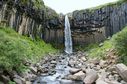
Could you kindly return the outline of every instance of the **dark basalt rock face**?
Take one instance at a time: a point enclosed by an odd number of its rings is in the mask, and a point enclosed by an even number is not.
[[[23,0],[3,0],[1,1],[0,2],[0,24],[4,26],[9,26],[15,29],[18,33],[23,35],[27,35],[33,38],[33,40],[36,36],[40,36],[38,37],[43,38],[44,36],[44,32],[45,28],[60,28],[58,27],[62,26],[58,16],[56,12],[52,9],[51,8],[47,8],[44,4],[42,0],[40,3],[41,7],[36,7],[36,6],[33,1],[34,0],[30,0],[23,2]],[[48,14],[48,18],[47,16]]]
[[[73,12],[72,14],[72,18],[74,18],[70,21],[72,21],[72,29],[80,29],[82,31],[95,32],[92,30],[96,30],[95,31],[100,28],[104,27],[105,29],[105,33],[106,37],[111,36],[122,29],[127,23],[127,1],[123,0],[122,2],[122,0],[115,3],[109,4],[108,4],[96,9],[97,8],[82,10],[78,11],[78,10]]]
[[[44,41],[55,44],[56,45],[60,44],[63,48],[64,38],[64,16],[63,14],[59,14],[59,15],[52,9],[44,5],[43,0],[41,3],[40,1],[41,7],[36,7],[35,2],[34,4],[33,0],[24,0],[27,2],[23,2],[23,0],[1,0],[0,3],[0,25],[5,26],[9,26],[13,28],[20,34],[29,36],[30,37],[33,39],[37,37],[39,37],[43,39]],[[111,36],[122,29],[127,23],[127,2],[126,0],[122,0],[115,3],[113,3],[96,8],[90,9],[81,10],[77,10],[71,13],[66,14],[69,16],[70,20],[72,35],[73,44],[75,45],[79,44],[82,45],[86,45],[91,43],[100,42],[104,41],[106,38],[107,37]]]

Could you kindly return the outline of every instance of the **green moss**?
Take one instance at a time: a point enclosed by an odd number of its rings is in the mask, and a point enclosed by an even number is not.
[[[51,9],[50,7],[46,6],[46,11],[45,15],[46,13],[46,17],[48,20],[51,19],[58,18],[58,14],[54,11],[56,10]]]
[[[91,44],[84,48],[80,48],[83,50],[88,53],[89,56],[93,58],[93,57],[101,59],[106,57],[105,56],[107,51],[107,50],[111,49],[115,49],[117,53],[116,53],[119,57],[119,59],[120,57],[119,62],[125,63],[123,64],[127,64],[127,59],[126,61],[127,57],[127,28],[126,26],[123,30],[112,36],[113,37],[109,40],[104,41],[103,46],[99,47],[99,44]]]
[[[117,0],[119,1],[107,3],[96,7],[89,8],[84,10],[85,9],[81,10],[77,10],[73,12],[76,12],[77,11],[81,13],[84,13],[84,11],[88,11],[88,12],[92,13],[97,10],[103,8],[110,6],[115,7],[117,7],[121,5],[122,3],[127,2],[127,0]]]
[[[36,8],[40,9],[45,8],[43,0],[31,0],[34,6],[34,8]],[[28,0],[21,0],[21,4],[27,4],[25,5],[30,4],[30,1]]]
[[[127,57],[127,28],[126,26],[123,30],[116,34],[112,37],[113,39],[113,44],[116,49],[117,49],[118,53],[118,54],[120,57],[120,62],[122,62],[126,64],[127,64],[127,59],[126,61]]]
[[[105,55],[107,50],[113,48],[111,39],[110,41],[108,40],[104,42],[103,45],[104,46],[99,47],[99,44],[91,44],[84,48],[85,52],[86,50],[87,52],[88,53],[90,57],[94,57],[99,58],[99,59],[104,58]]]
[[[44,9],[45,7],[43,0],[33,0],[33,1],[35,8]]]
[[[40,59],[47,53],[51,52],[52,53],[56,52],[57,50],[53,48],[50,44],[46,44],[44,41],[37,39],[39,40],[31,40],[30,38],[23,36],[22,36],[18,34],[13,30],[10,28],[6,28],[0,27],[0,68],[3,68],[7,70],[13,70],[11,69],[15,68],[19,71],[20,71],[26,68],[23,64],[23,61],[26,60],[31,60],[32,62],[36,62]]]

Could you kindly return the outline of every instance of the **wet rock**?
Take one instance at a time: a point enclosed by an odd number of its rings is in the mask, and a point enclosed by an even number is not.
[[[117,72],[123,79],[123,80],[127,82],[127,66],[121,63],[122,64],[117,64],[115,67]]]
[[[62,83],[60,84],[73,84],[73,81],[71,80],[63,80],[63,78],[60,82]]]
[[[68,66],[73,67],[75,66],[76,63],[77,62],[73,60],[69,60]]]
[[[80,71],[82,69],[72,68],[68,71],[72,74],[74,74]]]
[[[87,84],[91,84],[95,82],[97,80],[98,76],[98,75],[96,71],[92,69],[88,69],[87,71],[86,69],[86,76],[84,80],[84,83]]]

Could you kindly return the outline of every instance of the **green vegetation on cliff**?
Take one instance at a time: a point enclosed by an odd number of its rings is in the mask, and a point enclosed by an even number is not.
[[[51,52],[49,53],[53,53],[57,51],[57,50],[54,49],[50,44],[46,44],[44,41],[40,40],[31,40],[30,38],[23,36],[20,35],[10,28],[6,28],[0,27],[0,68],[8,70],[14,69],[19,70],[23,70],[25,68],[23,64],[23,62],[27,60],[27,61],[36,62],[40,60],[38,59],[41,59],[45,54]]]
[[[100,46],[97,44],[92,44],[86,47],[85,48],[84,50],[88,52],[86,53],[90,54],[88,55],[92,57],[105,58],[106,54],[106,52],[110,49],[115,49],[116,51],[116,53],[119,57],[118,56],[119,60],[117,61],[125,63],[126,65],[127,63],[127,59],[126,61],[127,57],[127,28],[126,26],[123,30],[114,35],[113,35],[111,39],[104,42],[102,46],[98,47]]]
[[[39,8],[40,9],[45,7],[44,4],[43,0],[30,0],[32,1],[28,0],[21,0],[21,3],[24,4],[30,4],[30,2],[32,2],[35,8]]]
[[[45,13],[47,20],[58,18],[58,13],[57,15],[56,11],[51,8],[47,6],[45,7],[46,11],[46,15]]]
[[[127,2],[127,0],[117,0],[119,1],[107,3],[102,5],[96,6],[98,7],[93,7],[81,10],[77,10],[73,12],[79,12],[81,14],[85,12],[83,11],[87,11],[91,13],[99,9],[106,8],[107,7],[111,7],[109,6],[113,7],[117,7],[121,5],[122,3]]]

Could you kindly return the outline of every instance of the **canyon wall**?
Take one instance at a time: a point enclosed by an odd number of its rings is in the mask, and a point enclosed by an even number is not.
[[[36,0],[41,2],[34,2],[34,0],[25,0],[27,1],[21,0],[4,0],[0,1],[0,25],[4,26],[8,26],[12,28],[20,34],[22,35],[26,35],[32,38],[32,39],[36,39],[34,38],[38,37],[43,39],[44,38],[46,33],[45,30],[53,28],[58,28],[62,26],[61,22],[60,21],[57,13],[52,9],[44,5],[44,2],[41,0]],[[39,5],[41,6],[38,6]]]
[[[23,2],[23,0],[4,0],[0,1],[0,25],[5,26],[9,26],[19,33],[19,34],[28,36],[34,39],[37,37],[41,38],[41,39],[45,40],[45,42],[53,43],[57,45],[63,45],[64,41],[64,15],[59,15],[52,9],[46,6],[45,6],[43,1],[39,2],[41,5],[41,7],[36,6],[34,1],[32,0],[28,0],[28,2]],[[111,36],[122,29],[127,23],[127,1],[125,0],[120,0],[120,1],[113,3],[108,4],[100,6],[100,7],[82,10],[77,10],[69,14],[68,14],[70,19],[72,34],[73,45],[86,45],[91,43],[100,42],[104,41],[107,37]]]
[[[72,16],[71,21],[72,22],[71,25],[72,29],[77,32],[79,29],[80,33],[77,33],[82,35],[82,36],[86,36],[85,33],[86,35],[85,31],[86,32],[89,33],[93,34],[93,37],[94,35],[96,40],[98,39],[99,42],[104,40],[104,38],[111,36],[116,33],[123,29],[125,25],[126,27],[127,21],[127,1],[125,0],[120,0],[120,1],[112,3],[107,4],[94,8],[82,10],[77,10],[72,13],[71,18]],[[92,36],[92,34],[90,37],[90,34],[87,36],[90,40],[90,38],[92,38]],[[81,39],[80,36],[78,36],[76,37]],[[82,37],[82,39],[86,38],[86,37]],[[84,32],[85,34],[81,34],[82,33]],[[96,36],[96,35],[97,34],[99,35]],[[91,39],[91,41],[92,40],[94,39]],[[96,31],[96,33],[95,35],[95,33]],[[79,42],[81,42],[80,40]]]

